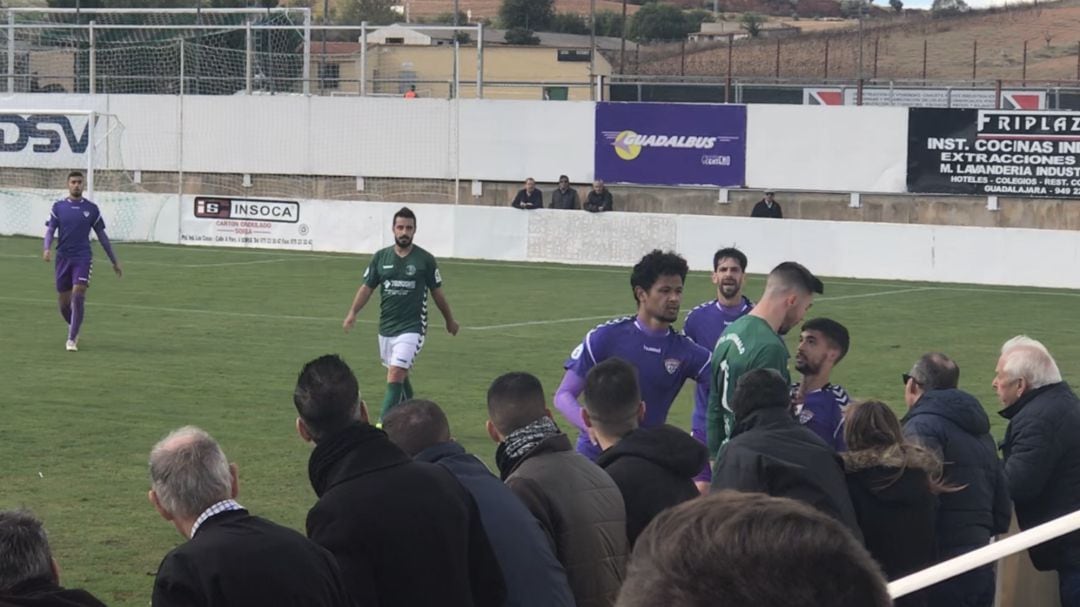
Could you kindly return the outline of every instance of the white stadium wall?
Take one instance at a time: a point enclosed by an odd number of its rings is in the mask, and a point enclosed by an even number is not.
[[[782,260],[797,259],[822,276],[1080,289],[1080,274],[1064,270],[1080,264],[1080,240],[1070,231],[794,220],[773,220],[732,217],[634,213],[591,214],[549,210],[523,211],[502,207],[411,204],[419,218],[419,242],[440,257],[628,266],[651,248],[675,249],[686,256],[693,270],[710,270],[711,254],[718,246],[736,244],[754,260],[754,272],[762,272]],[[197,218],[195,198],[150,194],[125,194],[100,200],[113,238],[177,243],[196,245],[361,253],[369,253],[392,243],[389,225],[399,203],[321,201],[315,200],[261,202],[257,207],[290,210],[277,221]],[[54,192],[0,191],[0,234],[41,235]]]

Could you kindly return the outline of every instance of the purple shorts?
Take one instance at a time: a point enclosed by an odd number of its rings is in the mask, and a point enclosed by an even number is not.
[[[69,259],[57,254],[55,265],[55,281],[57,292],[61,293],[71,291],[75,285],[89,286],[92,273],[92,259]]]
[[[710,455],[701,471],[692,479],[696,482],[711,482],[712,478],[712,472],[709,463],[709,459],[713,459],[713,455]],[[696,430],[691,435],[698,441],[707,446],[707,442],[704,436],[700,435]]]

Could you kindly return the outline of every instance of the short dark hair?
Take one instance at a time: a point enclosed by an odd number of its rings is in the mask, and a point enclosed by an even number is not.
[[[536,376],[526,372],[511,372],[496,378],[489,387],[487,394],[487,402],[489,418],[501,434],[506,435],[531,423],[546,415],[546,402],[542,384]]]
[[[732,409],[738,422],[753,412],[761,409],[772,408],[790,407],[790,388],[779,372],[773,369],[760,368],[752,370],[742,375],[737,381],[733,397]]]
[[[316,442],[358,421],[357,408],[360,401],[359,385],[354,373],[340,356],[335,354],[322,356],[305,364],[298,377],[293,399],[299,415]]]
[[[685,259],[676,253],[672,252],[664,252],[656,248],[646,255],[633,267],[630,280],[635,303],[637,303],[636,290],[639,287],[646,291],[650,290],[651,288],[661,276],[679,275],[684,283],[688,272],[688,265]]]
[[[569,179],[567,175],[560,175],[559,177],[559,181],[561,181],[565,180],[569,182]]]
[[[864,547],[841,523],[805,504],[786,498],[772,497],[757,493],[723,491],[682,503],[659,514],[637,539],[616,607],[702,607],[721,604],[725,607],[888,607],[892,605],[881,569]]]
[[[850,344],[850,338],[848,330],[843,325],[836,321],[828,318],[814,318],[804,323],[800,331],[815,331],[820,333],[830,342],[832,346],[840,350],[840,355],[837,361],[842,360],[849,350]]]
[[[84,178],[84,174],[80,171],[75,170],[77,171],[72,171],[68,174],[67,179],[69,180],[74,177],[83,178]]]
[[[28,510],[14,510],[0,511],[0,594],[7,594],[16,586],[29,580],[40,578],[52,580],[53,576],[51,551],[42,522]]]
[[[636,368],[621,358],[611,357],[594,366],[587,374],[584,392],[585,407],[594,424],[600,427],[605,433],[621,437],[636,429],[638,425],[637,415],[641,404],[641,397],[638,374]]]
[[[448,442],[450,438],[450,427],[446,415],[435,402],[421,399],[412,399],[395,406],[382,421],[382,428],[387,434],[390,440],[412,458],[426,449],[435,445]]]
[[[397,218],[412,219],[415,229],[417,221],[415,213],[407,207],[403,207],[394,214],[392,222],[392,226],[396,225]]]
[[[945,354],[937,352],[925,354],[916,362],[909,375],[926,391],[958,388],[960,370],[957,364]]]
[[[739,264],[742,271],[745,272],[748,264],[748,260],[746,255],[738,249],[733,247],[720,248],[714,255],[713,260],[713,270],[715,271],[718,267],[722,259],[729,258],[736,260]]]
[[[788,288],[792,288],[807,294],[815,293],[823,295],[824,289],[822,281],[813,275],[805,266],[793,261],[787,261],[779,264],[771,271],[768,278],[770,282],[776,282]]]

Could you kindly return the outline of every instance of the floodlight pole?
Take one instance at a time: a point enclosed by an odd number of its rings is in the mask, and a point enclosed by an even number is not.
[[[366,76],[367,72],[367,21],[361,22],[361,34],[359,39],[360,45],[360,96],[366,96],[367,88]]]
[[[311,42],[312,28],[311,13],[310,10],[304,12],[304,26],[303,60],[302,75],[303,81],[302,88],[302,92],[305,96],[310,95],[310,87],[311,81],[310,77],[311,59]],[[325,37],[324,39],[324,47],[325,45]]]

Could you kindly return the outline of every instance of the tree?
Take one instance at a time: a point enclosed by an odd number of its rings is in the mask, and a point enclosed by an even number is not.
[[[710,23],[714,21],[713,14],[709,11],[698,9],[688,11],[683,15],[687,23],[686,28],[688,32],[695,32],[700,31],[701,25],[703,23]]]
[[[394,0],[346,0],[342,8],[342,17],[341,22],[345,24],[358,25],[365,21],[374,25],[385,25],[395,23],[400,15],[393,10]]]
[[[571,34],[589,34],[590,29],[586,21],[582,16],[575,13],[557,13],[551,23],[549,31]]]
[[[934,0],[931,9],[932,15],[945,15],[970,11],[968,4],[963,0]]]
[[[547,29],[555,17],[554,0],[504,0],[499,10],[499,19],[502,26],[507,29],[523,28],[535,31],[542,31]]]
[[[512,28],[507,30],[504,36],[504,40],[509,44],[518,45],[539,45],[540,39],[534,35],[533,31],[528,29],[520,28]]]
[[[623,20],[621,14],[610,10],[602,10],[595,13],[596,31],[596,36],[615,37],[621,37],[623,30]]]
[[[455,23],[454,18],[454,13],[451,11],[438,14],[431,19],[429,23],[436,24],[452,25]],[[467,14],[463,11],[458,11],[457,18],[457,24],[465,24],[469,22]]]
[[[900,0],[889,0],[889,4],[892,9],[898,14],[903,12],[903,2]]]
[[[688,23],[681,10],[674,6],[650,1],[634,14],[630,22],[629,37],[640,42],[646,42],[668,40],[683,40],[689,32]]]
[[[755,38],[760,35],[764,21],[764,17],[757,13],[753,12],[748,12],[743,14],[740,20],[740,26],[751,38]]]

